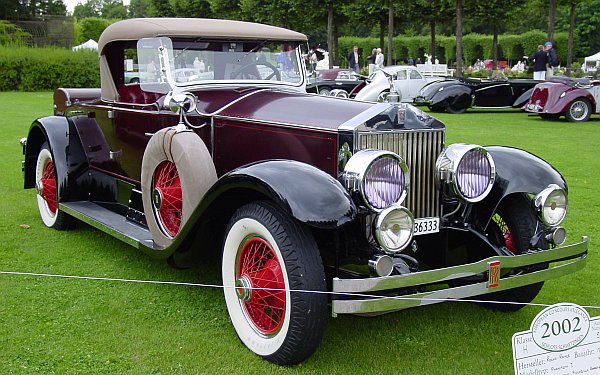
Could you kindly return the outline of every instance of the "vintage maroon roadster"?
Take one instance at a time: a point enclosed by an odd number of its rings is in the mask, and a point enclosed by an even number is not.
[[[532,94],[528,102],[523,108],[525,111],[538,114],[543,119],[558,119],[563,114],[568,122],[584,122],[588,120],[593,113],[600,114],[600,80],[591,80],[586,78],[553,77],[547,81],[539,83],[535,86]]]
[[[258,355],[277,364],[296,364],[314,353],[323,334],[329,306],[332,314],[374,315],[432,303],[475,296],[504,303],[488,305],[503,310],[517,310],[537,295],[545,280],[580,270],[586,262],[587,238],[565,246],[566,230],[560,226],[567,212],[567,185],[560,173],[543,160],[521,149],[444,143],[445,125],[409,104],[371,103],[305,93],[306,77],[302,54],[308,40],[304,34],[266,25],[210,19],[127,19],[107,27],[99,41],[101,89],[58,89],[55,94],[55,115],[35,120],[24,140],[24,188],[35,188],[40,215],[46,226],[58,229],[71,228],[76,220],[83,221],[175,266],[184,267],[216,250],[222,255],[222,276],[225,300],[233,327],[244,345]],[[128,70],[139,70],[140,83],[124,83]]]

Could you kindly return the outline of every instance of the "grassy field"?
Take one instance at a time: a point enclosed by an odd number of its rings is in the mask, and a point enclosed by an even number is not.
[[[0,275],[0,374],[261,374],[270,373],[293,374],[306,373],[359,374],[512,374],[511,335],[527,329],[541,307],[527,307],[518,312],[509,314],[494,312],[472,303],[447,303],[407,310],[375,318],[348,316],[329,318],[324,338],[318,351],[302,365],[284,368],[266,362],[249,352],[239,341],[231,325],[220,290],[185,286],[140,284],[8,275]],[[214,260],[190,270],[175,270],[100,232],[83,225],[72,231],[61,232],[45,228],[38,216],[34,190],[23,190],[20,166],[22,157],[18,139],[25,136],[32,119],[51,113],[52,93],[0,93],[3,120],[0,141],[0,165],[4,173],[0,181],[1,206],[0,227],[0,271],[9,271],[198,283],[220,283],[219,264]],[[563,121],[546,122],[512,109],[508,111],[471,111],[461,115],[438,115],[447,125],[447,143],[460,142],[509,145],[529,150],[547,160],[563,173],[569,184],[570,212],[565,224],[572,242],[587,234],[591,240],[587,267],[581,272],[548,282],[535,302],[546,304],[569,302],[585,305],[600,305],[600,275],[597,240],[600,235],[600,156],[600,117],[583,124],[570,124]],[[588,309],[591,315],[600,315],[600,309]]]

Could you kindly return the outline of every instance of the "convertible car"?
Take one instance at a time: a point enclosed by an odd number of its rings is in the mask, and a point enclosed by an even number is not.
[[[445,79],[440,77],[430,78],[426,78],[413,66],[399,65],[401,66],[388,66],[371,74],[367,80],[366,86],[356,95],[355,99],[359,100],[385,102],[390,91],[390,85],[388,75],[393,75],[393,84],[396,91],[401,97],[401,102],[411,103],[415,97],[419,95],[420,90],[429,83],[439,81]]]
[[[527,102],[534,87],[539,81],[524,79],[476,79],[464,78],[452,79],[448,78],[443,81],[431,83],[423,88],[414,103],[418,105],[426,105],[433,111],[439,112],[446,111],[450,113],[463,113],[469,108],[520,108]]]
[[[340,314],[373,315],[450,300],[479,296],[501,302],[488,307],[515,311],[535,298],[546,280],[579,270],[586,264],[587,237],[564,246],[566,231],[561,224],[568,211],[568,188],[564,177],[547,162],[523,150],[507,147],[445,142],[445,124],[416,108],[402,103],[374,103],[306,93],[306,73],[301,49],[308,44],[305,34],[267,25],[216,19],[148,18],[122,20],[107,27],[99,41],[101,89],[57,89],[54,115],[35,120],[22,140],[24,187],[32,189],[42,222],[53,229],[70,229],[80,220],[176,267],[187,267],[208,259],[219,259],[224,300],[233,328],[224,328],[223,334],[237,334],[244,345],[262,358],[281,365],[303,362],[316,350],[324,333],[328,309],[334,317]],[[190,63],[202,57],[208,70],[185,80],[177,80],[176,68]],[[123,59],[133,55],[143,73],[139,83],[125,83]],[[373,343],[385,348],[397,343]],[[216,302],[204,299],[208,307]]]
[[[317,77],[309,81],[306,86],[306,91],[309,93],[315,93],[323,95],[329,95],[335,90],[334,94],[337,93],[337,96],[349,97],[353,97],[364,87],[366,77],[360,75],[351,70],[343,68],[336,68],[332,69],[324,70],[318,73]]]
[[[524,107],[525,111],[538,114],[544,119],[558,119],[562,114],[570,122],[584,122],[588,120],[592,113],[600,114],[600,80],[592,80],[585,78],[579,78],[553,77],[548,81],[537,84],[534,89],[529,101]]]

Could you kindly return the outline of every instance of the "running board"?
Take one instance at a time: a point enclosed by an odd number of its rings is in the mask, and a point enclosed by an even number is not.
[[[126,220],[125,216],[121,215],[90,201],[79,201],[77,202],[67,202],[59,204],[59,209],[72,216],[130,245],[139,249],[149,249],[156,250],[150,231],[130,221]]]

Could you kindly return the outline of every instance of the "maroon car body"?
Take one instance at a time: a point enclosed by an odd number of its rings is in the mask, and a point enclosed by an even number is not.
[[[591,114],[600,114],[600,80],[592,80],[584,78],[553,77],[547,81],[543,82],[536,85],[528,103],[523,108],[525,111],[538,114],[544,119],[556,119],[564,115],[568,122],[583,122],[589,119]]]
[[[316,350],[323,334],[329,302],[332,314],[379,314],[440,301],[485,294],[496,300],[521,303],[493,305],[504,310],[515,310],[535,298],[544,280],[578,270],[586,263],[587,239],[561,247],[566,232],[560,225],[567,212],[567,184],[561,174],[545,161],[520,149],[460,144],[444,145],[445,127],[441,122],[410,105],[395,103],[371,103],[307,94],[302,52],[307,36],[281,28],[236,21],[158,18],[125,20],[113,24],[104,31],[99,41],[101,89],[58,89],[55,93],[55,115],[34,120],[23,143],[24,188],[35,188],[39,213],[46,227],[70,229],[77,218],[177,267],[186,267],[214,252],[220,253],[224,296],[233,327],[244,345],[261,357],[281,365],[302,362]],[[141,82],[127,84],[126,69],[137,64]],[[178,75],[178,68],[195,74]]]

